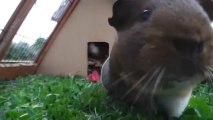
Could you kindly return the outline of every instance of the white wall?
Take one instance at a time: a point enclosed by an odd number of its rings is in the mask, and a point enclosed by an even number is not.
[[[116,33],[114,29],[108,25],[108,18],[112,16],[112,6],[115,0],[80,0],[78,5],[57,37],[54,43],[48,51],[38,70],[38,73],[49,74],[56,74],[56,75],[60,74],[65,75],[79,73],[77,74],[87,75],[87,42],[98,41],[103,41],[110,43],[110,50],[113,43],[116,38]]]

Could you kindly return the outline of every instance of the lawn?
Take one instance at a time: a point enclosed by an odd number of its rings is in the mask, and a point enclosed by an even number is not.
[[[5,82],[1,81],[0,84],[0,120],[162,120],[161,116],[153,116],[144,114],[142,110],[131,107],[126,106],[126,104],[113,100],[105,94],[106,92],[103,87],[100,83],[92,83],[83,78],[76,76],[58,76],[36,75],[28,75],[30,76],[21,77],[14,81]],[[182,116],[177,120],[213,120],[213,89],[212,84],[201,84],[194,90],[193,95],[189,104],[186,110]]]

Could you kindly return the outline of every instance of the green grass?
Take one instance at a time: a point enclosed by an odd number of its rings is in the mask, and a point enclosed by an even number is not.
[[[0,120],[162,120],[161,116],[153,116],[144,114],[138,109],[131,107],[126,106],[126,104],[113,100],[105,94],[106,92],[103,87],[100,83],[93,83],[89,82],[85,79],[74,76],[69,76],[65,77],[59,76],[32,75],[31,76],[21,77],[15,81],[5,82],[0,82]],[[193,93],[194,94],[186,110],[182,116],[181,116],[180,120],[213,120],[213,89],[212,85],[208,84],[202,84],[195,89]]]

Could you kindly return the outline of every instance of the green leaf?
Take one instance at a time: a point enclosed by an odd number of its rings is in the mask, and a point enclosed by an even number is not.
[[[195,97],[193,96],[190,101],[189,106],[190,107],[194,108],[194,109],[198,116],[202,117],[205,116],[209,116],[207,117],[211,116],[212,112],[211,114],[212,111],[210,105],[209,107],[204,98],[200,97]]]

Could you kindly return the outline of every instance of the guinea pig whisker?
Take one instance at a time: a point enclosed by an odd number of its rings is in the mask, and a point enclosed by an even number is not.
[[[157,77],[156,81],[154,85],[154,87],[151,94],[151,101],[150,104],[151,102],[151,106],[156,112],[156,109],[154,105],[153,97],[156,92],[157,89],[160,83],[165,72],[165,68],[161,69],[161,70],[158,76]]]
[[[148,73],[147,73],[140,78],[142,79],[140,79],[134,84],[133,85],[122,97],[123,100],[132,90],[134,90],[140,83],[141,85],[141,82],[150,74]]]
[[[117,85],[119,83],[125,79],[126,79],[134,73],[135,72],[129,72],[128,74],[124,75],[120,75],[121,77],[113,82],[112,85],[113,86]]]
[[[136,103],[140,97],[141,95],[144,91],[146,87],[150,84],[153,79],[158,73],[160,71],[160,67],[158,67],[153,73],[151,77],[149,77],[149,78],[144,85],[143,85],[141,89],[139,89],[139,93],[138,91],[136,98],[135,96],[135,99],[133,103]]]
[[[213,86],[213,76],[212,75],[208,75],[208,79]]]
[[[212,66],[208,66],[207,69],[210,75],[213,76],[213,67]]]
[[[213,66],[208,66],[208,70],[211,72],[213,72]]]
[[[213,71],[209,70],[208,69],[209,77],[211,79],[209,79],[212,85],[213,85],[213,72],[212,74]]]
[[[210,76],[211,74],[212,76],[213,68],[211,66],[207,66],[206,69]]]
[[[213,69],[209,66],[206,66],[208,67],[204,67],[206,68],[205,75],[207,75],[208,79],[211,83],[212,85],[213,83],[213,74],[211,69]]]
[[[207,80],[211,81],[212,78],[211,77],[209,74],[209,71],[208,70],[204,70],[204,73],[207,78]]]
[[[208,80],[210,76],[209,77],[209,73],[208,66],[205,66],[202,70],[205,76],[205,78],[206,76]]]

